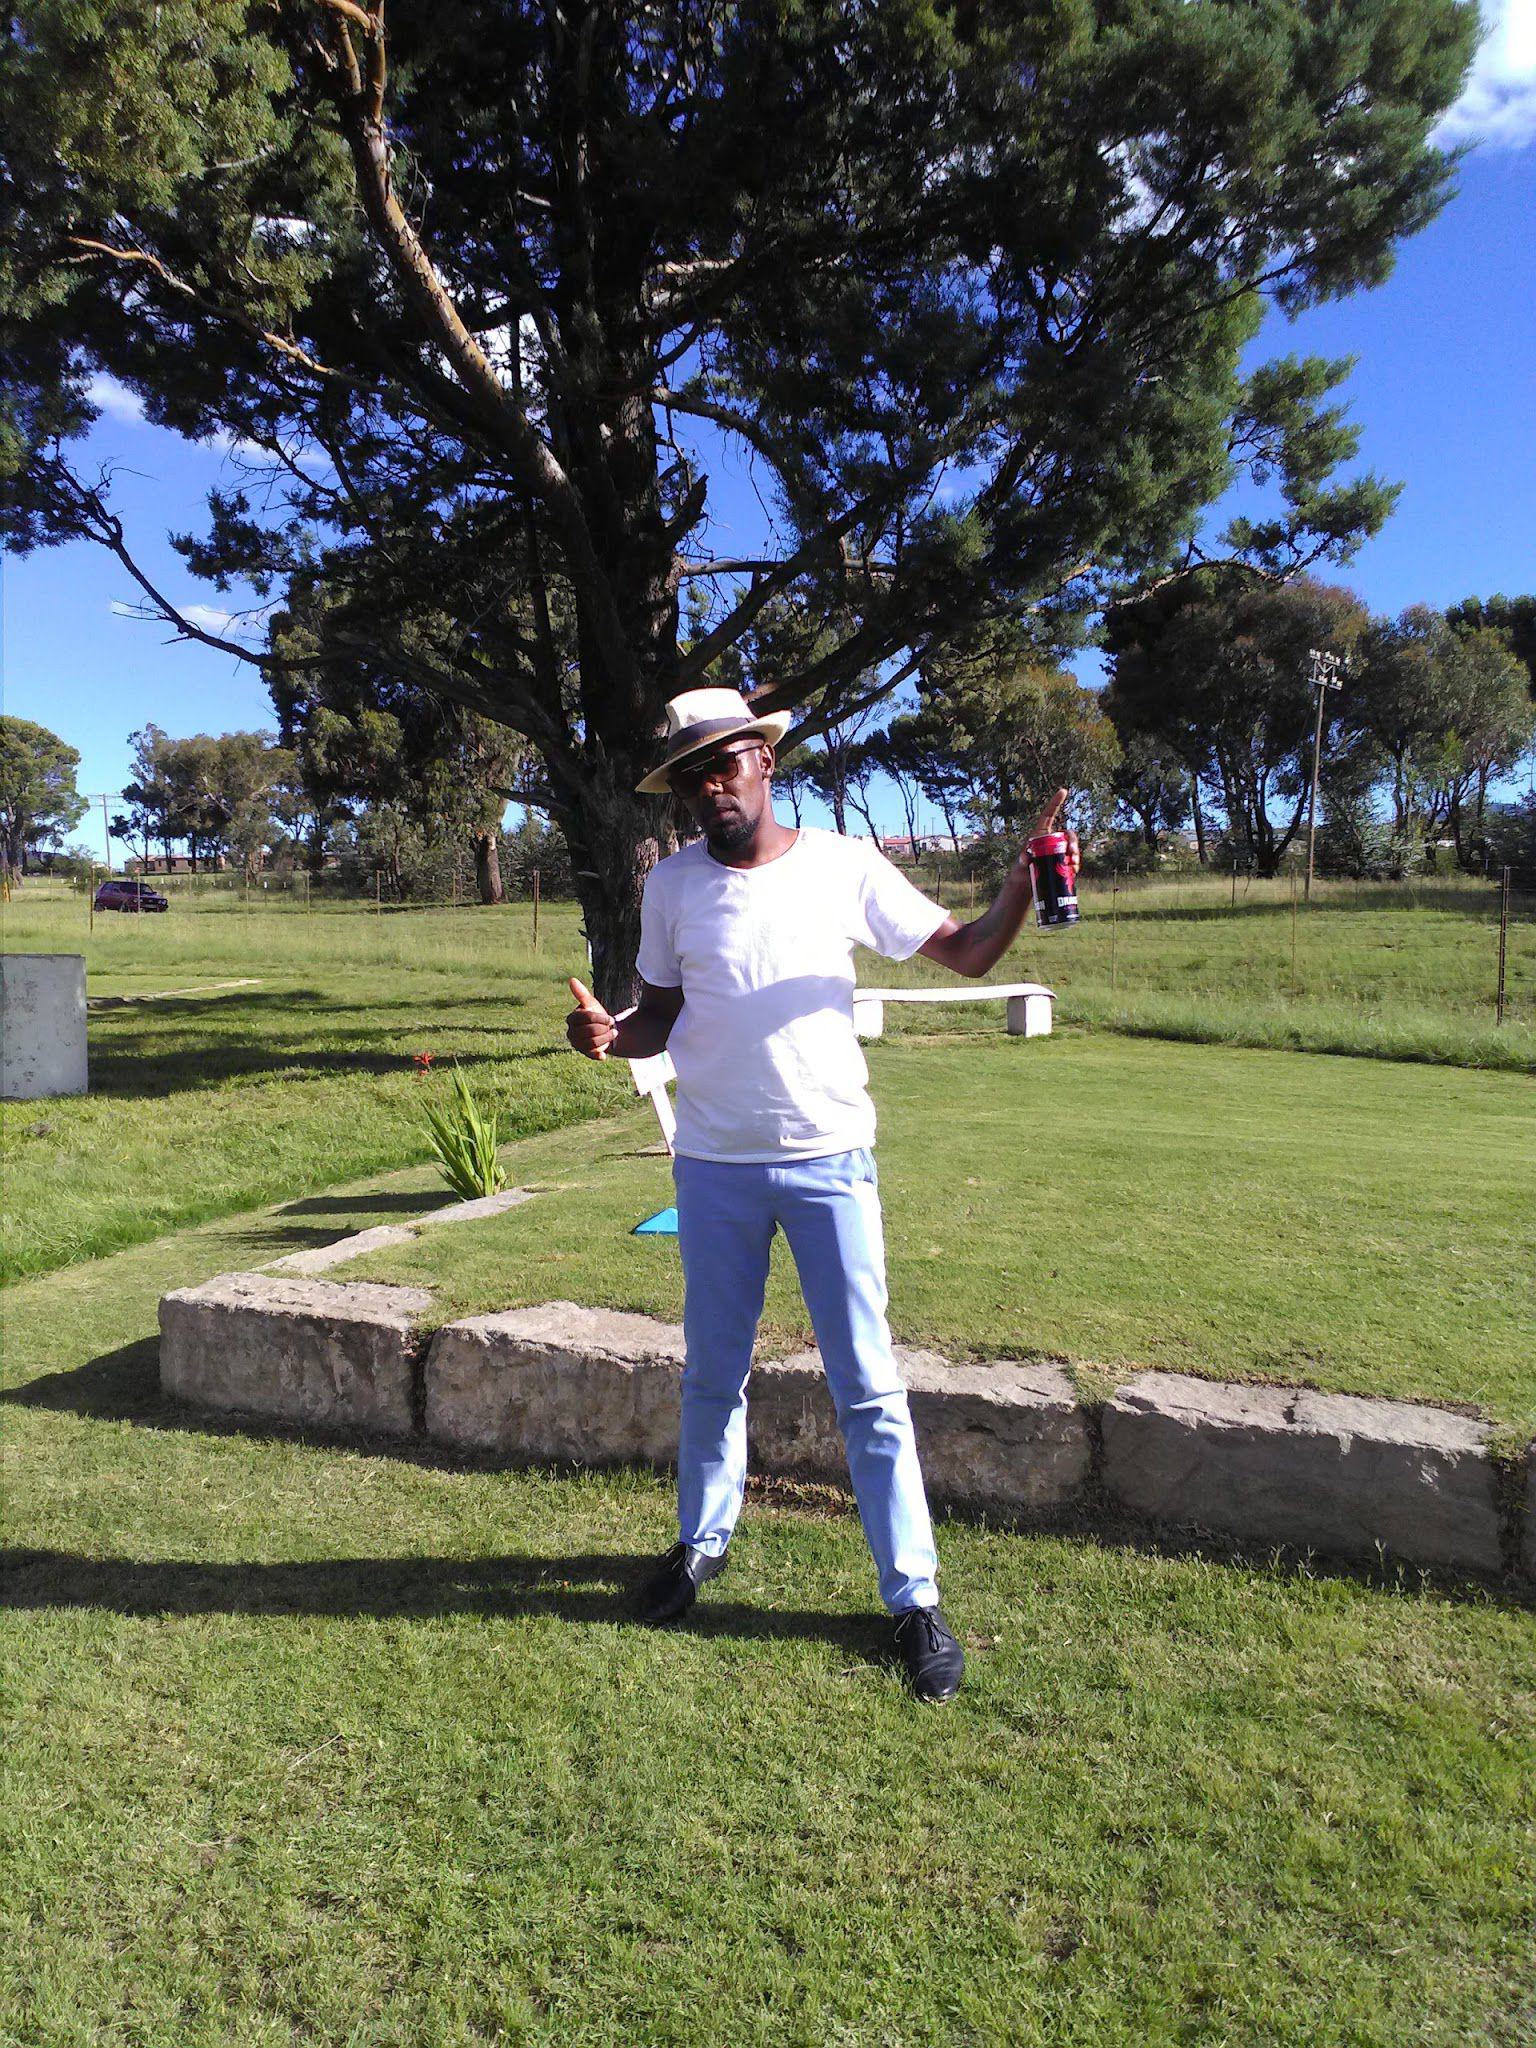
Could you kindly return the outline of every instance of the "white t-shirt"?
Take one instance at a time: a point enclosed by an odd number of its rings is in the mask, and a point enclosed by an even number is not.
[[[948,914],[920,892],[869,841],[805,828],[783,855],[757,868],[734,868],[716,860],[701,839],[660,861],[645,880],[638,972],[650,984],[683,988],[684,1002],[667,1044],[677,1072],[677,1152],[717,1162],[764,1163],[820,1156],[873,1144],[876,1115],[867,1091],[867,1069],[853,1025],[854,946],[859,943],[896,960],[912,956]]]

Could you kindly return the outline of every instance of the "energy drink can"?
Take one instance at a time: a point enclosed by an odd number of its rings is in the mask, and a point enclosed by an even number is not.
[[[1061,930],[1075,925],[1079,920],[1074,874],[1070,861],[1066,834],[1050,832],[1031,837],[1026,844],[1037,927],[1043,930]]]

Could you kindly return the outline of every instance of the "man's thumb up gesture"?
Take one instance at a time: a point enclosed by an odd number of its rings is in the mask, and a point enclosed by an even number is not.
[[[568,986],[577,1006],[566,1018],[567,1039],[575,1050],[594,1060],[604,1060],[617,1034],[617,1023],[579,979],[571,977]]]

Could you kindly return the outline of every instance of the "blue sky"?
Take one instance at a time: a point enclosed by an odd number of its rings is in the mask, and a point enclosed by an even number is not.
[[[1428,230],[1402,247],[1392,279],[1377,291],[1310,312],[1293,324],[1272,317],[1258,343],[1259,354],[1311,352],[1359,358],[1344,396],[1362,433],[1360,464],[1405,485],[1394,518],[1341,575],[1378,612],[1395,612],[1416,601],[1442,606],[1465,596],[1536,590],[1536,62],[1536,0],[1498,0],[1484,11],[1490,29],[1467,93],[1446,122],[1445,140],[1472,144],[1454,199]],[[127,733],[151,720],[174,734],[270,726],[271,707],[257,673],[234,658],[191,644],[167,645],[167,630],[115,612],[137,595],[124,571],[101,550],[80,543],[3,563],[0,679],[6,711],[44,723],[81,751],[81,792],[119,791],[128,771]],[[118,467],[114,502],[140,560],[185,612],[217,626],[230,600],[195,582],[167,544],[167,532],[199,528],[206,489],[229,474],[229,452],[188,444],[142,420],[128,394],[107,390],[89,457]],[[722,548],[749,541],[759,514],[746,477],[724,473],[714,540]],[[102,848],[100,803],[76,836]]]

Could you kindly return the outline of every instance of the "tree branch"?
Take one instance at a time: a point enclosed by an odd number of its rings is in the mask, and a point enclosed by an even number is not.
[[[111,551],[148,599],[154,614],[173,627],[179,638],[194,640],[264,670],[310,670],[323,665],[323,657],[282,658],[256,653],[232,640],[210,632],[187,620],[141,568],[127,547],[121,522],[110,511],[100,493],[77,477],[59,458],[54,462],[57,485],[87,535]]]
[[[376,32],[369,44],[369,79],[365,86],[344,20],[333,22],[333,34],[347,89],[336,96],[341,125],[353,159],[360,199],[375,235],[408,300],[457,373],[484,424],[511,459],[521,479],[547,507],[561,539],[577,593],[610,673],[638,698],[638,675],[609,580],[598,555],[578,496],[567,474],[533,427],[516,395],[506,388],[465,323],[394,192],[391,153],[382,118],[386,57],[381,7]]]
[[[65,244],[82,252],[70,262],[83,262],[104,258],[122,263],[143,265],[157,275],[168,288],[214,318],[225,320],[320,378],[352,384],[358,380],[317,360],[295,342],[259,325],[237,310],[214,303],[178,276],[156,255],[143,249],[125,249],[87,237],[68,236]]]

